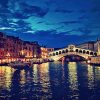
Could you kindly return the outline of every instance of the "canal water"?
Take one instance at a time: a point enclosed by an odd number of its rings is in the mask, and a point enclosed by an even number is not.
[[[62,63],[60,62],[53,62],[49,63],[46,63],[38,65],[33,65],[30,69],[24,70],[16,70],[12,68],[9,66],[0,66],[0,100],[100,100],[100,67],[92,66],[86,64],[82,62],[81,63],[71,62],[67,63],[67,62]]]

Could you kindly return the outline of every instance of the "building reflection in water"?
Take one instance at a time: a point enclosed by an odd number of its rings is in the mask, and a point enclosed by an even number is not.
[[[12,67],[6,66],[0,66],[0,87],[1,91],[3,89],[8,89],[6,90],[10,91],[11,84],[12,80],[11,80],[13,72],[14,74],[14,69],[10,68]]]
[[[25,70],[23,70],[19,73],[21,78],[20,79],[20,84],[24,85],[26,82],[26,80],[25,73],[26,75]]]
[[[88,81],[88,89],[94,89],[94,77],[93,66],[89,65],[87,65],[87,69],[88,71],[87,75]]]
[[[11,88],[11,92],[12,96],[11,94],[11,100],[15,100],[20,98],[21,94],[21,90],[20,79],[21,79],[20,74],[20,70],[16,70],[13,75],[12,78]]]
[[[79,94],[78,83],[77,70],[77,66],[76,62],[69,62],[68,67],[68,76],[69,84],[70,92],[72,93],[69,94],[71,99],[73,100],[77,100],[79,98]]]
[[[41,95],[41,99],[44,99],[42,100],[49,98],[51,98],[51,92],[50,85],[49,72],[49,63],[43,63],[45,64],[35,65],[34,64],[33,69],[34,75],[33,73],[34,77],[34,81],[33,79],[34,83],[34,85],[36,89],[35,89],[34,93],[37,93],[38,91],[37,97],[40,97],[40,94],[42,94],[44,95]]]
[[[85,64],[78,63],[72,62],[66,63],[68,62],[62,62],[64,63],[58,62],[54,62],[50,63],[45,63],[38,65],[32,65],[34,66],[26,70],[16,70],[10,67],[4,66],[0,67],[0,100],[4,99],[7,100],[17,100],[21,99],[32,100],[57,100],[88,100],[100,100],[97,98],[100,98],[100,67],[87,65]]]

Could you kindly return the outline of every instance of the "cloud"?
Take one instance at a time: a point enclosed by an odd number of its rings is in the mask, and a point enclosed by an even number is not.
[[[73,10],[69,10],[63,9],[57,9],[55,10],[54,11],[54,12],[61,13],[70,13],[75,12]]]
[[[89,19],[88,15],[84,14],[85,15],[81,15],[78,19],[80,20]]]
[[[24,13],[30,15],[36,16],[39,17],[44,17],[48,12],[48,8],[44,8],[44,9],[38,6],[32,6],[25,3],[21,3],[20,6],[21,4],[21,8],[23,12]]]
[[[34,34],[30,33],[25,33],[25,35],[23,34],[19,35],[21,36],[19,37],[25,40],[32,41],[38,41],[40,45],[45,45],[49,47],[59,47],[66,46],[70,44],[79,44],[79,43],[91,40],[91,38],[94,39],[97,37],[93,36],[87,36],[87,38],[85,38],[85,35],[79,35],[71,34],[73,35],[68,35],[67,32],[64,32],[60,33],[62,32],[59,33],[55,30],[49,30],[45,31],[42,30],[34,32]]]
[[[82,22],[80,21],[63,21],[65,22],[60,22],[60,24],[66,24],[64,25],[75,24],[80,24]]]
[[[6,27],[0,27],[0,30],[12,30],[13,29],[14,30],[16,28]]]

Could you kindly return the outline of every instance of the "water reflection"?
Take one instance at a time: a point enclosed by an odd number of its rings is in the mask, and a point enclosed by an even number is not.
[[[49,77],[50,79],[49,74],[49,63],[44,63],[46,64],[34,65],[33,67],[34,77],[34,81],[33,79],[35,88],[34,94],[35,93],[37,98],[40,99],[40,98],[44,100],[44,99],[51,98],[51,92],[50,85],[50,81]]]
[[[94,77],[93,66],[89,65],[87,67],[88,73],[87,77],[88,75],[88,88],[90,89],[94,89]]]
[[[12,68],[9,66],[0,66],[0,100],[2,99],[9,100],[17,100],[21,99],[32,100],[50,100],[48,99],[56,100],[54,99],[61,100],[99,100],[100,96],[99,97],[100,91],[100,67],[93,66],[87,65],[83,63],[79,63],[71,62],[70,63],[64,62],[55,62],[53,63],[46,63],[38,65],[33,65],[30,69],[24,70],[16,70]]]
[[[69,86],[71,94],[70,92],[70,98],[76,100],[79,98],[79,94],[78,90],[79,92],[78,85],[78,80],[77,76],[78,78],[77,73],[77,66],[76,62],[70,62],[68,65],[68,70],[69,74],[68,72],[69,76],[68,78],[69,82]]]

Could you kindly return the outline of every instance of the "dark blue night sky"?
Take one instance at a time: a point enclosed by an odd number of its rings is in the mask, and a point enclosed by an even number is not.
[[[9,35],[19,36],[22,39],[30,41],[38,41],[42,46],[42,44],[47,46],[50,47],[61,47],[65,46],[69,44],[73,44],[77,43],[78,44],[82,42],[92,40],[96,40],[96,39],[100,33],[100,0],[0,0],[0,31],[3,32],[7,33]]]

